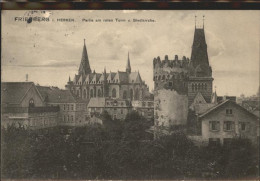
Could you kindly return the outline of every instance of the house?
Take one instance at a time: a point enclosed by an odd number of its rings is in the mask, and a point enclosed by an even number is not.
[[[200,134],[200,140],[202,144],[212,144],[210,143],[217,144],[215,143],[225,144],[229,142],[232,138],[236,138],[240,137],[242,138],[246,138],[250,140],[254,143],[257,143],[257,139],[259,138],[259,121],[258,117],[241,106],[235,103],[234,101],[227,99],[206,111],[198,116],[198,121],[201,127]]]
[[[77,98],[68,90],[63,90],[56,87],[36,86],[44,100],[45,104],[49,106],[58,106],[60,109],[58,119],[58,125],[63,126],[81,126],[87,124],[88,122],[87,110],[87,106],[88,102],[79,98]]]
[[[130,101],[125,99],[120,99],[106,98],[102,97],[104,98],[91,98],[88,105],[88,111],[91,117],[93,117],[94,114],[100,114],[104,111],[107,111],[108,113],[112,118],[113,119],[117,119],[121,120],[125,119],[126,115],[132,110],[131,103]]]
[[[134,100],[136,101],[132,101],[132,106],[134,111],[135,110],[141,115],[147,119],[150,120],[152,120],[154,116],[154,101],[152,100]]]
[[[51,107],[46,105],[43,98],[33,82],[2,82],[1,87],[2,109],[1,126],[6,127],[13,124],[17,126],[21,126],[26,128],[35,129],[40,129],[49,127],[53,127],[57,125],[57,121],[59,109],[56,105]]]

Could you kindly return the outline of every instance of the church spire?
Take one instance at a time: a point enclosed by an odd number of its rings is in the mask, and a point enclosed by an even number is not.
[[[127,73],[131,73],[131,67],[130,63],[129,52],[128,53],[128,58],[126,67],[126,71]]]
[[[88,57],[87,50],[85,42],[85,38],[84,41],[84,43],[82,55],[81,61],[79,69],[79,74],[87,74],[91,73],[91,70]]]
[[[204,22],[203,24],[203,28],[197,28],[195,27],[194,37],[193,41],[191,57],[191,63],[194,68],[198,70],[197,72],[199,72],[197,76],[211,76],[211,69],[209,65],[208,55],[207,48],[206,40],[205,36],[204,27]],[[204,15],[203,17],[203,23],[204,21]]]

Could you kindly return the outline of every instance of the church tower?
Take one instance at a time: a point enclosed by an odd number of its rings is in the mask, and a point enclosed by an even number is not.
[[[84,75],[90,74],[91,72],[91,70],[88,56],[87,51],[87,49],[85,44],[85,40],[84,38],[84,43],[82,55],[80,66],[78,72],[79,75],[83,74]]]
[[[126,70],[127,73],[131,73],[131,67],[130,63],[129,52],[128,53],[128,57],[127,61]]]
[[[206,40],[205,36],[204,27],[204,15],[203,18],[203,26],[199,28],[196,25],[196,15],[195,18],[195,29],[193,42],[191,55],[191,59],[189,67],[189,76],[188,87],[189,105],[192,103],[195,97],[198,93],[201,93],[204,98],[206,102],[210,103],[211,102],[212,90],[212,84],[213,80],[212,75],[212,70],[210,65],[209,64],[209,63]]]

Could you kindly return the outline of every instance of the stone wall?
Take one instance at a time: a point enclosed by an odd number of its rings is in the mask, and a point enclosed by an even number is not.
[[[182,95],[178,94],[176,90],[171,90],[161,89],[163,90],[159,90],[155,91],[154,101],[154,105],[155,125],[158,126],[165,126],[167,127],[173,125],[185,125],[187,121],[188,109],[188,96],[186,95]]]

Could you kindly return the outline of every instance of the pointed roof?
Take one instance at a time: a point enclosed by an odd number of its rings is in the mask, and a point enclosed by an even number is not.
[[[131,73],[131,67],[130,63],[129,52],[128,53],[128,57],[127,61],[126,70],[127,73]]]
[[[204,28],[195,28],[193,44],[192,46],[191,61],[192,66],[195,68],[199,67],[199,72],[200,72],[204,73],[199,75],[207,76],[211,76],[211,71],[209,63],[208,56],[206,40],[205,35]]]
[[[32,87],[36,88],[34,84],[33,82],[2,82],[1,85],[1,92],[2,104],[20,104],[27,93]],[[40,94],[37,89],[36,90],[37,92],[42,100],[43,100]]]
[[[84,84],[88,82],[88,85],[90,83],[94,75],[94,74],[91,73],[87,75],[84,81]]]
[[[118,71],[115,76],[114,79],[114,80],[118,80],[119,83],[128,83],[128,76],[127,72],[122,72]]]
[[[87,51],[87,49],[85,44],[85,40],[84,38],[84,43],[82,55],[81,61],[79,69],[79,74],[87,74],[91,73],[91,70],[88,56]]]
[[[139,71],[137,72],[131,72],[129,75],[129,83],[142,83],[142,81],[141,77],[139,73]]]
[[[93,76],[93,77],[91,81],[91,83],[97,84],[102,74],[98,73],[95,73]]]
[[[42,97],[44,97],[45,101],[46,99],[48,103],[73,103],[77,102],[77,100],[72,94],[69,90],[64,90],[57,88],[48,87],[42,86],[36,86],[40,93]]]
[[[199,116],[200,119],[209,115],[213,113],[214,113],[215,110],[219,109],[228,104],[231,105],[235,106],[236,107],[247,114],[253,117],[257,120],[258,118],[257,116],[249,111],[245,108],[241,106],[235,102],[231,100],[228,99],[224,101],[209,109],[205,112]]]
[[[112,82],[116,74],[117,73],[111,72],[108,74],[107,80]]]

